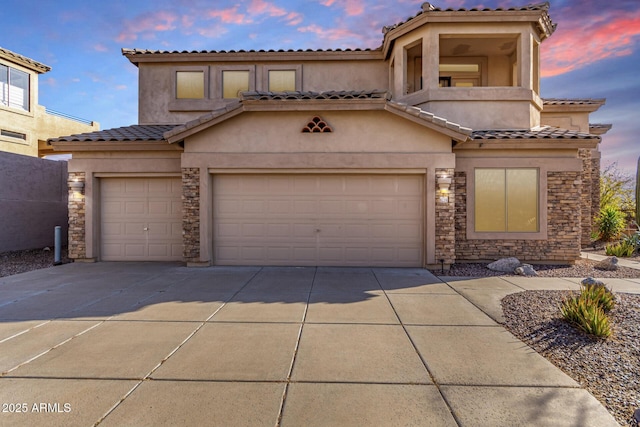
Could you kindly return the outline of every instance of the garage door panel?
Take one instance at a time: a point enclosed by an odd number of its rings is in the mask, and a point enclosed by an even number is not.
[[[213,179],[214,207],[214,262],[218,264],[317,265],[359,265],[422,266],[423,226],[423,176],[417,175],[402,176],[382,175],[337,175],[215,175]]]
[[[173,261],[182,259],[182,203],[181,199],[182,187],[180,178],[104,178],[100,180],[101,193],[101,230],[100,259],[107,261],[123,261],[127,260],[150,261]]]

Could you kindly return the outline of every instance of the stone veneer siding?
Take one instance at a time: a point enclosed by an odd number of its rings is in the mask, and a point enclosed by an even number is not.
[[[86,258],[85,218],[85,199],[84,190],[78,191],[71,188],[71,182],[85,182],[85,172],[70,172],[68,175],[68,231],[68,257],[71,259],[81,259]]]
[[[600,210],[600,202],[601,198],[600,193],[601,186],[600,183],[601,165],[601,161],[600,157],[592,157],[591,162],[591,177],[592,181],[591,188],[591,213],[592,223],[595,224],[594,219],[598,217]]]
[[[483,240],[479,239],[471,240],[466,240],[467,224],[467,209],[474,208],[466,204],[468,190],[465,172],[455,172],[456,192],[456,212],[455,216],[456,236],[456,260],[461,261],[489,261],[511,256],[518,257],[521,261],[544,262],[565,262],[572,263],[580,257],[581,225],[581,199],[582,189],[581,172],[547,172],[547,215],[548,227],[547,240]]]
[[[182,204],[183,244],[183,255],[186,261],[199,261],[200,255],[200,168],[182,168]]]
[[[593,203],[593,193],[592,188],[593,184],[592,173],[593,171],[591,149],[579,149],[579,157],[582,161],[583,166],[582,177],[581,210],[581,228],[582,226],[581,243],[582,247],[588,246],[591,242],[592,221]]]
[[[440,196],[441,196],[437,182],[438,177],[445,176],[453,178],[454,174],[454,169],[436,169],[436,180],[435,184],[436,188],[435,219],[435,254],[436,262],[439,263],[444,259],[444,264],[449,265],[454,263],[456,258],[455,237],[455,211],[456,201],[455,180],[452,179],[452,183],[449,192],[449,202],[440,202]]]

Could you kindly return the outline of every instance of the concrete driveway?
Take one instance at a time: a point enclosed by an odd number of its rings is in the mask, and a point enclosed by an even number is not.
[[[445,278],[446,282],[421,269],[316,268],[217,268],[189,269],[176,264],[140,263],[76,263],[0,279],[0,425],[56,426],[98,425],[343,426],[353,425],[510,426],[617,426],[606,410],[583,388],[500,326],[500,297],[530,287],[577,288],[577,281],[558,279],[491,279]],[[623,285],[640,290],[640,283],[629,281]]]

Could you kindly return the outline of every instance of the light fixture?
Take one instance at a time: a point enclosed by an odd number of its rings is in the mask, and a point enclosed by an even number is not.
[[[452,180],[450,177],[444,176],[440,176],[442,177],[438,177],[437,182],[438,185],[441,193],[448,193]]]
[[[450,186],[452,182],[451,178],[446,176],[440,176],[437,178],[437,182],[439,189],[440,194],[439,201],[441,203],[449,203],[449,194]]]
[[[75,181],[75,180],[69,183],[70,188],[74,191],[81,191],[84,189],[85,183],[82,181]]]

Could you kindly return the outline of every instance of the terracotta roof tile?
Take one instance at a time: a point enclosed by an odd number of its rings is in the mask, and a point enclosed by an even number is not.
[[[507,11],[514,12],[538,11],[547,12],[550,6],[549,2],[540,3],[517,7],[501,8],[503,7],[493,8],[482,7],[472,8],[448,8],[444,9],[436,6],[428,2],[422,3],[422,10],[415,15],[409,17],[405,20],[393,25],[383,27],[383,33],[393,30],[426,13],[453,12],[476,12],[480,13],[485,12]],[[551,30],[555,30],[556,24],[553,24],[547,15],[545,19],[546,23]]]
[[[603,105],[607,101],[603,98],[594,99],[588,98],[575,99],[561,98],[544,98],[543,101],[543,105]]]
[[[360,99],[388,99],[390,96],[386,90],[371,90],[367,91],[327,91],[323,92],[303,91],[272,92],[260,91],[251,91],[241,93],[241,100],[315,100]]]
[[[380,50],[380,48],[373,49],[367,48],[363,49],[359,48],[333,49],[284,49],[252,50],[254,49],[246,50],[241,49],[237,50],[171,50],[154,50],[133,48],[122,48],[122,55],[145,55],[168,54],[220,54],[253,53],[303,53],[307,52],[311,53],[326,52],[368,52]]]
[[[43,73],[50,71],[51,67],[27,57],[14,52],[4,48],[0,47],[0,56],[4,57],[9,60],[13,60],[37,71]]]
[[[518,130],[476,130],[472,132],[471,139],[476,140],[514,139],[600,139],[600,136],[548,126],[544,126],[539,128]]]
[[[394,101],[387,101],[387,105],[419,118],[424,121],[432,123],[439,126],[445,127],[451,130],[468,136],[472,134],[472,129],[447,120],[447,119],[437,116],[418,107],[412,106]]]
[[[178,125],[131,125],[133,126],[122,127],[98,131],[87,133],[77,134],[55,138],[50,138],[47,142],[94,142],[111,141],[115,142],[134,141],[161,141],[165,140],[164,133],[175,128]]]

